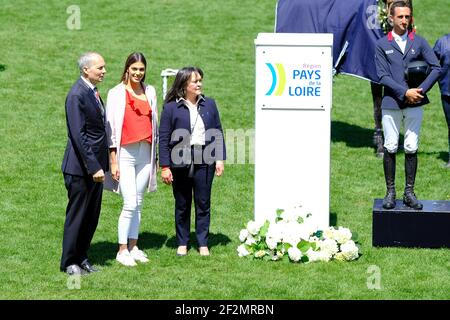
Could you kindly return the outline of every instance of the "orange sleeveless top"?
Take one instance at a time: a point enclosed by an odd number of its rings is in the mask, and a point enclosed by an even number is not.
[[[152,112],[150,104],[147,100],[143,101],[134,97],[126,89],[126,103],[121,139],[121,145],[124,145],[134,143],[141,141],[148,141],[151,145],[152,139]]]

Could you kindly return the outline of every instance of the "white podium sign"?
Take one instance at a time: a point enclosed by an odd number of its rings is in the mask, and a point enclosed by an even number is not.
[[[262,220],[275,216],[276,210],[301,205],[312,214],[312,218],[317,227],[324,228],[329,225],[330,136],[332,93],[332,52],[333,34],[318,34],[260,33],[255,41],[256,51],[255,129],[255,220]]]

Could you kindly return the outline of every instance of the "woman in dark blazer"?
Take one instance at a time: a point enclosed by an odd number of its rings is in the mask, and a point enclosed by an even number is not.
[[[176,236],[178,246],[177,255],[182,256],[186,255],[189,241],[191,203],[194,196],[196,234],[200,255],[209,256],[208,239],[210,220],[210,204],[211,190],[214,173],[220,177],[224,170],[224,161],[226,157],[224,138],[219,115],[215,101],[202,95],[202,83],[203,73],[201,69],[196,67],[186,67],[179,70],[171,88],[167,94],[161,116],[159,132],[159,151],[162,181],[166,184],[172,185],[175,202],[175,214]]]

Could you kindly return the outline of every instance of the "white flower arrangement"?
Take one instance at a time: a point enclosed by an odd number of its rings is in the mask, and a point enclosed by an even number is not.
[[[251,220],[246,224],[246,228],[241,230],[239,234],[239,239],[241,243],[237,249],[239,257],[251,257],[256,259],[260,259],[276,261],[288,257],[286,260],[293,262],[302,262],[306,263],[310,262],[335,260],[340,261],[351,261],[359,258],[359,250],[356,237],[348,228],[340,227],[329,227],[324,230],[317,230],[311,222],[311,214],[306,211],[300,206],[296,206],[287,210],[278,209],[274,221],[267,220],[263,222],[259,222]]]

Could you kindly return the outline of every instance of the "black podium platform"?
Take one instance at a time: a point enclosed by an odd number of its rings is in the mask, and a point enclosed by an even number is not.
[[[373,246],[382,247],[414,247],[431,248],[450,247],[450,201],[420,200],[423,205],[423,210],[415,210],[404,205],[402,200],[397,200],[395,209],[387,210],[382,207],[382,199],[375,199],[373,209],[373,231],[372,238]]]

